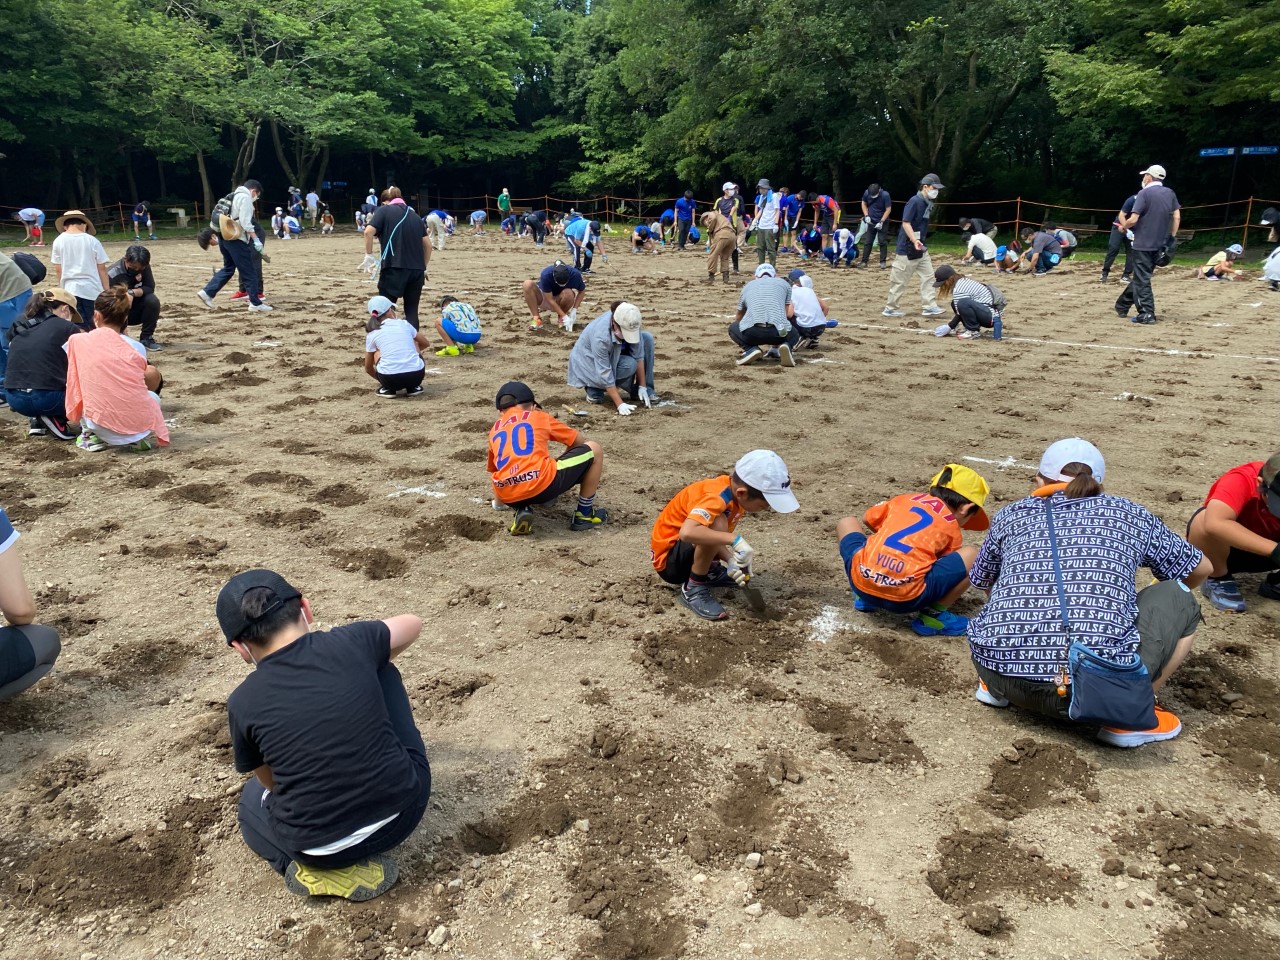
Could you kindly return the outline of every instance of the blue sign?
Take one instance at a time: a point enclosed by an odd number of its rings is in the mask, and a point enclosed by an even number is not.
[[[1219,147],[1215,148],[1201,148],[1198,154],[1202,157],[1218,157],[1233,156],[1235,153],[1235,147]]]
[[[1275,155],[1280,154],[1280,146],[1251,146],[1249,147],[1243,147],[1241,151],[1243,155]]]

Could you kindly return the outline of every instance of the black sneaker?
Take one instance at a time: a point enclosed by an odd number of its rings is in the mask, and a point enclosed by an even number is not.
[[[744,366],[752,363],[759,359],[764,355],[764,351],[759,347],[750,347],[743,352],[736,361],[737,366]]]
[[[526,535],[532,532],[534,515],[532,510],[527,507],[521,507],[516,509],[515,516],[509,528],[509,533],[514,536],[519,536]]]
[[[1273,600],[1280,600],[1280,572],[1273,572],[1266,577],[1259,585],[1258,591],[1259,595],[1265,598]]]
[[[1144,325],[1157,323],[1157,318],[1152,314],[1139,314],[1131,319],[1131,322]]]
[[[730,575],[727,568],[723,563],[716,561],[711,566],[706,578],[706,585],[711,588],[737,587],[738,583]]]
[[[140,341],[145,348],[150,351],[162,351],[165,347],[153,338],[148,338]]]
[[[76,436],[71,430],[67,421],[64,417],[57,415],[42,415],[39,420],[47,430],[60,440],[74,440]]]
[[[575,509],[570,529],[574,531],[580,531],[597,529],[606,523],[608,515],[607,510],[594,506],[590,514],[585,515]]]
[[[728,614],[724,607],[711,593],[709,585],[693,585],[687,582],[680,589],[679,598],[682,603],[700,617],[714,621],[726,619]]]
[[[46,436],[48,431],[43,424],[41,418],[33,417],[29,419],[29,425],[28,436]]]
[[[385,387],[379,387],[376,391],[376,396],[383,398],[396,398],[396,391]]]
[[[424,393],[424,388],[420,385],[410,388],[406,392],[406,397],[413,397],[421,395]]]

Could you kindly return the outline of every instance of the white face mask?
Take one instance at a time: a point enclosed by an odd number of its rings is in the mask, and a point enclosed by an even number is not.
[[[926,197],[931,200],[935,199],[938,195],[939,191],[936,187],[927,187],[925,191]]]

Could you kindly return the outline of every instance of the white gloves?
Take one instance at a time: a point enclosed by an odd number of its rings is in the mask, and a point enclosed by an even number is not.
[[[635,405],[624,403],[618,404],[617,411],[620,416],[630,416],[637,408]]]
[[[725,566],[726,572],[735,583],[739,586],[745,586],[750,578],[748,574],[736,566],[731,563]]]
[[[368,273],[371,273],[379,261],[374,254],[366,254],[360,266],[361,271]]]
[[[1125,231],[1125,235],[1128,240],[1131,241],[1135,240],[1133,231],[1130,229]]]
[[[875,224],[874,228],[878,231],[882,231],[884,226],[884,222],[880,221]]]
[[[571,332],[573,329],[576,322],[577,315],[577,311],[576,307],[571,309],[563,319],[562,322],[565,330]]]
[[[872,223],[870,216],[864,216],[862,223],[869,225]]]
[[[752,566],[754,554],[754,550],[742,536],[738,534],[730,546],[733,553],[731,566],[738,569],[748,578],[752,575]]]
[[[260,254],[263,252],[264,247],[263,243],[259,240],[255,239],[252,244],[255,251]]]
[[[653,391],[646,387],[640,387],[638,391],[640,398],[648,409],[652,408]]]

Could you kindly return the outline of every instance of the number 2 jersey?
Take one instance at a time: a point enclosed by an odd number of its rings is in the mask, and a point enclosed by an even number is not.
[[[923,493],[901,495],[872,506],[864,515],[864,523],[874,531],[863,548],[852,559],[849,572],[852,583],[858,591],[877,598],[895,601],[910,601],[920,596],[925,588],[925,577],[937,558],[958,549],[963,542],[960,524],[949,507],[936,497]]]
[[[578,440],[578,432],[540,409],[526,411],[514,406],[503,412],[490,431],[487,462],[493,488],[498,499],[507,504],[519,503],[537,496],[551,484],[557,472],[557,460],[550,455],[549,441],[553,440],[569,448]]]
[[[697,481],[683,488],[662,510],[653,528],[651,536],[651,560],[655,571],[665,570],[668,554],[679,540],[680,531],[685,521],[691,519],[702,526],[710,527],[720,515],[725,516],[728,531],[732,532],[745,512],[733,497],[731,479],[727,474],[713,478]]]

